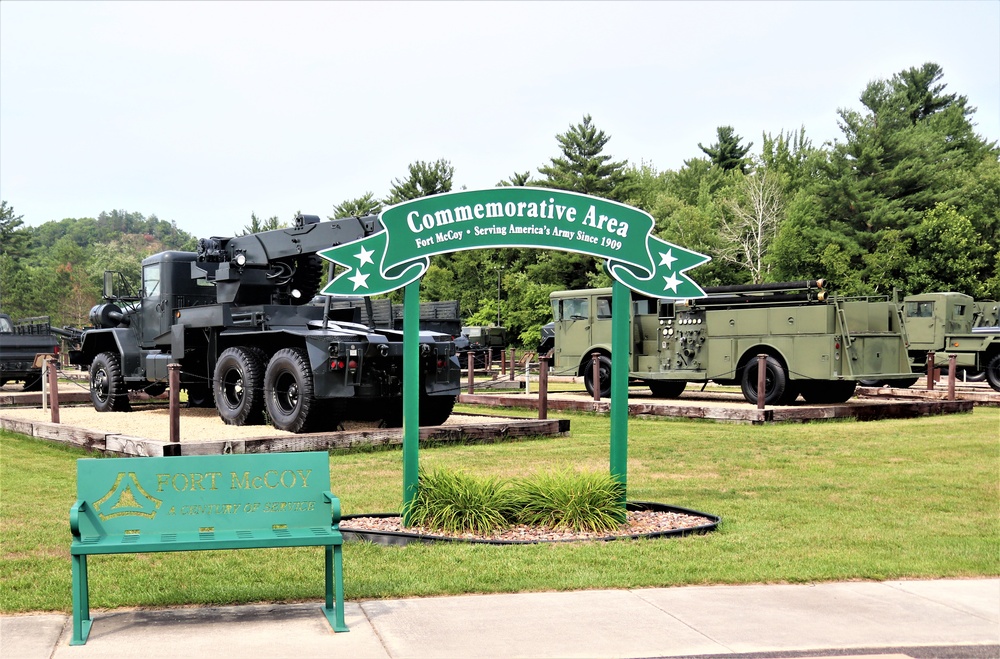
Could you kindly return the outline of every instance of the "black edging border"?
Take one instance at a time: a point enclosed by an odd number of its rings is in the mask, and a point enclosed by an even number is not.
[[[689,509],[655,502],[637,501],[626,502],[626,510],[637,511],[673,512],[698,516],[708,519],[709,523],[697,526],[643,534],[615,535],[582,539],[518,540],[499,540],[475,539],[391,531],[377,531],[340,529],[345,541],[366,541],[385,546],[403,546],[413,542],[419,543],[450,542],[496,545],[522,545],[548,543],[587,542],[607,542],[617,540],[647,538],[678,537],[696,534],[703,534],[716,530],[721,521],[719,516]],[[341,525],[349,523],[351,519],[363,517],[398,517],[399,513],[366,514],[346,515],[341,518]]]

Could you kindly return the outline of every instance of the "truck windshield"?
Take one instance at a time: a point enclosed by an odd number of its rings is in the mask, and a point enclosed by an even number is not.
[[[586,298],[571,298],[555,301],[553,303],[554,318],[558,321],[565,320],[581,320],[589,318],[589,300]]]
[[[147,297],[159,296],[160,272],[160,263],[148,265],[143,268],[143,296]]]
[[[599,297],[597,300],[597,319],[611,319],[612,298],[610,297]]]
[[[934,303],[933,301],[912,301],[906,303],[906,317],[933,317]]]

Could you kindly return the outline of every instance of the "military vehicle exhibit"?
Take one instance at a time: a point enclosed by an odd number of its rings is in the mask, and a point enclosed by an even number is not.
[[[142,289],[131,291],[121,273],[105,272],[105,303],[95,306],[89,315],[94,328],[86,331],[72,362],[90,370],[90,398],[98,411],[126,411],[131,408],[127,392],[138,389],[159,393],[168,385],[168,364],[180,364],[180,388],[186,390],[189,406],[215,406],[221,418],[230,425],[262,424],[266,416],[277,429],[295,432],[335,429],[344,420],[381,420],[386,427],[402,424],[403,332],[354,323],[355,312],[308,304],[319,289],[323,273],[323,261],[316,252],[382,231],[376,216],[322,221],[316,216],[298,215],[293,227],[234,237],[200,239],[197,252],[165,251],[142,260]],[[439,425],[450,415],[460,388],[460,373],[452,337],[424,330],[420,334],[420,425]]]
[[[909,354],[914,372],[926,372],[929,353],[935,353],[935,366],[948,367],[948,356],[955,355],[957,376],[970,380],[986,379],[994,390],[1000,390],[1000,303],[993,301],[976,301],[970,296],[954,292],[942,292],[908,296],[903,299],[902,306],[909,346]]]
[[[9,382],[22,382],[25,390],[41,390],[41,385],[42,368],[35,365],[36,356],[40,353],[54,354],[59,351],[60,338],[53,334],[47,317],[28,318],[15,321],[9,315],[0,313],[0,387]]]
[[[647,385],[656,397],[677,398],[690,382],[739,385],[746,400],[757,402],[758,355],[766,355],[764,401],[769,405],[790,403],[800,395],[809,403],[834,403],[849,400],[861,379],[912,382],[902,317],[897,306],[888,300],[846,299],[832,294],[823,280],[706,288],[707,297],[683,301],[659,300],[632,293],[630,383]],[[582,376],[589,394],[599,391],[602,398],[610,394],[612,288],[553,292],[550,297],[554,316],[554,372]],[[595,380],[592,353],[598,353],[598,374]]]

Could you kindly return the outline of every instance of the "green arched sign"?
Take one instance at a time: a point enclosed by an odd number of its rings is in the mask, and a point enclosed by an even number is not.
[[[418,486],[419,398],[418,354],[419,280],[428,269],[431,256],[465,250],[507,247],[549,249],[585,254],[601,258],[613,279],[612,353],[629,355],[630,299],[627,288],[652,297],[682,299],[705,296],[703,290],[685,273],[710,258],[652,236],[655,220],[643,211],[613,201],[564,191],[525,187],[501,187],[436,195],[409,201],[384,209],[379,216],[385,230],[369,237],[323,250],[319,255],[344,268],[321,293],[334,296],[380,295],[404,287],[403,482],[403,511],[415,495]],[[612,359],[610,473],[625,487],[627,478],[628,360]]]
[[[613,278],[629,288],[653,297],[694,298],[705,294],[685,273],[690,269],[707,261],[708,257],[653,237],[654,221],[650,214],[616,202],[574,193],[531,187],[501,187],[436,195],[407,202],[385,209],[380,217],[386,230],[365,239],[325,250],[321,255],[346,269],[323,290],[323,294],[349,296],[384,294],[418,280],[426,271],[433,255],[483,248],[514,247],[549,249],[580,253],[604,259]]]

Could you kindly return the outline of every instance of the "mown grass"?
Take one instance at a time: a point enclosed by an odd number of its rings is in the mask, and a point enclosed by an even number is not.
[[[346,597],[351,600],[480,592],[504,592],[725,583],[804,582],[832,580],[994,576],[1000,574],[1000,412],[982,407],[971,414],[861,423],[844,421],[758,427],[683,420],[630,419],[628,498],[682,506],[723,516],[718,532],[676,539],[510,546],[442,544],[387,547],[351,542],[344,549]],[[75,461],[83,452],[0,432],[0,612],[67,610],[71,607],[68,510],[75,498]],[[287,601],[322,598],[322,552],[317,549],[284,549],[92,557],[90,562],[92,607]],[[421,468],[458,470],[486,478],[514,479],[547,472],[608,470],[608,417],[568,413],[572,435],[499,444],[439,447],[420,451]],[[331,455],[332,490],[341,498],[345,514],[398,512],[402,501],[402,454],[397,450]],[[531,412],[503,409],[504,414],[530,416]]]

